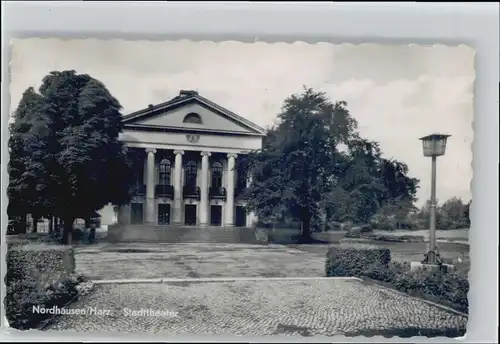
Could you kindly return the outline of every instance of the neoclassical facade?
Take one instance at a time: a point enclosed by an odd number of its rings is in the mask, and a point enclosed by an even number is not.
[[[241,159],[248,151],[262,148],[262,139],[265,134],[264,129],[203,97],[194,91],[181,91],[177,97],[158,105],[150,105],[145,109],[135,112],[124,117],[124,129],[120,139],[135,156],[136,183],[131,203],[121,207],[118,212],[118,222],[122,224],[145,224],[167,226],[173,225],[192,226],[250,226],[256,219],[255,215],[247,210],[244,203],[238,200],[238,196],[248,185],[247,174],[237,169],[237,159]]]

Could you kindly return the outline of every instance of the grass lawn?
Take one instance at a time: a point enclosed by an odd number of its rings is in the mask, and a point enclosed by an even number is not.
[[[415,243],[387,242],[371,240],[349,239],[344,239],[344,232],[331,232],[329,233],[318,233],[313,235],[321,240],[329,241],[329,244],[313,244],[309,245],[297,244],[286,245],[294,248],[326,257],[327,252],[329,247],[341,243],[360,243],[373,245],[383,248],[387,248],[391,250],[391,257],[393,261],[402,262],[423,261],[424,255],[428,250],[428,243]],[[453,263],[457,270],[466,271],[470,268],[469,245],[458,243],[447,243],[439,242],[437,245],[442,258],[448,263]],[[462,263],[452,262],[458,258],[462,259]],[[413,235],[409,230],[406,235]]]

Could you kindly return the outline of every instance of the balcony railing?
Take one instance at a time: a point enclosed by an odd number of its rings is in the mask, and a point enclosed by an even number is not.
[[[144,196],[146,193],[146,185],[144,184],[136,184],[132,186],[132,195],[135,196]]]
[[[156,197],[166,197],[172,199],[173,199],[174,195],[174,187],[171,185],[156,185],[155,188],[155,193]]]
[[[200,188],[196,186],[191,186],[187,185],[183,187],[183,197],[186,198],[193,198],[199,200],[200,200]]]
[[[226,200],[226,189],[223,187],[210,187],[209,191],[209,195],[210,199],[219,199]]]

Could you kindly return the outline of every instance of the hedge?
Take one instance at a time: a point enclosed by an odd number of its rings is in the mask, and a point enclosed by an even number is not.
[[[7,254],[7,272],[5,278],[7,292],[5,298],[6,316],[11,327],[19,329],[28,329],[36,327],[44,320],[51,315],[34,312],[33,308],[37,306],[48,308],[55,306],[61,307],[75,298],[78,293],[76,287],[80,280],[73,275],[75,264],[72,248],[68,247],[49,245],[10,245]]]
[[[403,292],[424,297],[430,296],[434,301],[445,303],[464,312],[468,312],[468,301],[469,283],[467,274],[454,271],[448,272],[438,269],[431,269],[427,270],[421,269],[411,271],[409,265],[390,262],[390,249],[362,248],[351,247],[347,248],[337,248],[329,249],[327,254],[326,267],[326,276],[344,276],[367,277],[373,280],[384,282],[396,289]]]
[[[368,266],[375,264],[386,266],[390,263],[391,259],[390,250],[385,248],[380,248],[368,245],[357,245],[357,247],[344,247],[341,246],[333,247],[328,250],[325,268],[326,272],[326,276],[357,276]]]

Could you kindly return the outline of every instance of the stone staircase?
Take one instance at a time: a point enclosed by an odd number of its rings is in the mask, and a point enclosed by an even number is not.
[[[230,243],[261,244],[267,242],[267,235],[261,233],[254,229],[246,227],[233,227],[229,228],[212,226],[206,227],[177,226],[173,225],[164,226],[158,225],[123,225],[117,224],[108,227],[108,233],[106,241],[111,242],[138,242],[145,243],[149,242],[160,243]]]

